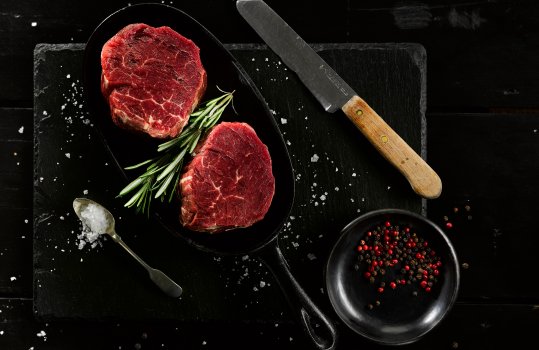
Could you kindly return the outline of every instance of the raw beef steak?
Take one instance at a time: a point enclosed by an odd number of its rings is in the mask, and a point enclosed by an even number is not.
[[[251,126],[245,123],[236,123],[222,122],[213,128],[205,139],[198,147],[197,153],[188,166],[180,181],[180,187],[182,202],[180,220],[183,225],[191,230],[209,232],[217,232],[240,227],[247,227],[262,219],[269,209],[275,190],[275,181],[272,171],[272,162],[266,145],[262,143]]]
[[[198,47],[191,41],[168,27],[155,28],[141,23],[128,25],[121,30],[104,45],[101,54],[102,75],[101,80],[102,93],[108,101],[114,123],[119,126],[144,132],[155,138],[172,138],[179,134],[187,122],[190,114],[199,102],[206,89],[206,72],[201,63]]]

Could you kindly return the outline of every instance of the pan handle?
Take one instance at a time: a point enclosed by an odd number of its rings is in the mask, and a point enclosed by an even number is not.
[[[324,350],[335,350],[337,342],[337,335],[336,328],[332,321],[325,316],[320,309],[316,306],[293,276],[276,240],[273,241],[258,252],[259,257],[268,267],[274,275],[280,286],[295,315],[299,318],[305,332],[314,343],[317,349]]]

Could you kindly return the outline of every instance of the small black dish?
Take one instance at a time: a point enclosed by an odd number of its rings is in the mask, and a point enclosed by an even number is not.
[[[355,332],[377,343],[388,345],[400,345],[415,342],[435,327],[442,320],[452,307],[457,297],[460,277],[458,261],[454,248],[444,233],[436,224],[420,215],[408,211],[396,209],[385,209],[370,212],[354,220],[342,230],[341,236],[331,252],[326,269],[326,284],[330,301],[337,314],[346,325]],[[364,262],[358,264],[359,254],[357,247],[367,236],[367,232],[388,221],[393,225],[410,228],[420,237],[428,241],[428,246],[434,249],[442,264],[437,282],[428,293],[415,283],[398,286],[393,290],[386,284],[383,294],[378,291],[380,276],[374,284],[364,277]],[[396,268],[400,274],[400,267],[397,263],[394,269],[388,268],[388,274],[394,273]],[[380,301],[379,306],[374,302]]]

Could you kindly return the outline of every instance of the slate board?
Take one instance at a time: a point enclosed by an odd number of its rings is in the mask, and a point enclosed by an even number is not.
[[[34,309],[37,318],[119,319],[222,320],[290,321],[288,306],[273,276],[257,259],[246,256],[217,256],[197,250],[182,240],[173,237],[155,222],[123,208],[123,200],[114,198],[125,183],[92,124],[82,90],[82,70],[83,44],[38,44],[34,53]],[[331,314],[323,283],[323,270],[326,259],[342,228],[358,215],[374,209],[393,207],[425,213],[425,201],[416,196],[404,178],[384,160],[341,113],[327,114],[294,75],[264,45],[228,45],[230,49],[253,79],[273,112],[289,148],[296,176],[296,196],[291,215],[279,238],[280,245],[293,273],[314,301]],[[426,53],[419,44],[321,44],[314,47],[348,82],[417,151],[426,156],[425,90],[426,86]],[[145,273],[131,258],[110,240],[95,249],[78,249],[76,239],[81,226],[72,210],[72,199],[84,195],[106,205],[117,216],[117,229],[127,243],[151,265],[164,271],[183,286],[184,294],[178,301],[166,297],[150,282]]]

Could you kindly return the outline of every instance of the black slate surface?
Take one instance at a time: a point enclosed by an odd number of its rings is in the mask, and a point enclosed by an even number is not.
[[[123,201],[114,198],[124,184],[90,121],[82,92],[81,73],[83,44],[52,45],[40,44],[35,49],[34,100],[34,308],[37,316],[43,318],[219,320],[289,320],[288,307],[275,280],[260,262],[247,256],[229,257],[213,255],[199,251],[167,233],[154,222],[122,208]],[[389,166],[341,113],[327,115],[295,76],[281,64],[274,54],[262,46],[230,45],[232,50],[260,89],[274,113],[289,148],[296,175],[296,199],[289,221],[280,236],[280,244],[294,274],[310,296],[327,311],[331,312],[323,287],[323,265],[342,227],[358,215],[370,210],[387,207],[404,208],[418,212],[422,211],[422,203],[399,173]],[[425,153],[425,52],[421,46],[412,44],[394,44],[376,45],[343,44],[316,46],[320,53],[395,129],[417,152]],[[80,226],[70,206],[75,196],[87,196],[103,203],[117,216],[117,229],[127,243],[150,264],[166,272],[183,286],[185,292],[180,300],[172,300],[160,293],[134,261],[110,241],[95,249],[78,249],[76,236]]]

